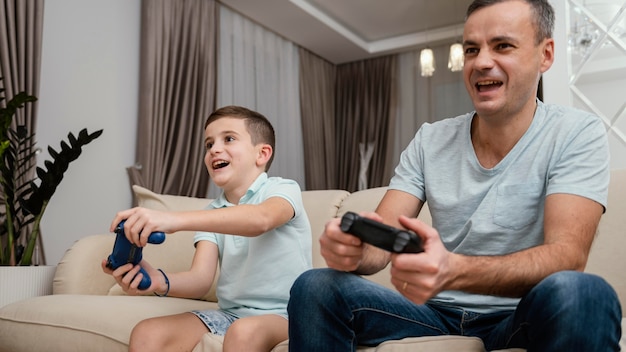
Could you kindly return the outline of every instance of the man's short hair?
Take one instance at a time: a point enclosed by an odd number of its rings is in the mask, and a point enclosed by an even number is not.
[[[552,38],[553,34],[555,19],[555,15],[554,10],[548,0],[521,0],[530,5],[532,12],[535,31],[536,35],[535,40],[537,45],[541,43],[544,39]],[[511,0],[474,0],[469,6],[466,13],[466,20],[474,12],[482,8],[507,1],[513,1]]]

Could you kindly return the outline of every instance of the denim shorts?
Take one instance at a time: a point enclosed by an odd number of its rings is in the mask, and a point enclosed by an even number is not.
[[[221,336],[225,335],[227,330],[234,321],[239,318],[225,311],[221,310],[205,310],[201,311],[195,310],[191,312],[191,313],[197,316],[207,327],[213,334]]]

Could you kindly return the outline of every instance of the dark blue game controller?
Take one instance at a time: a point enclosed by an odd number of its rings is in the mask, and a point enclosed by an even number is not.
[[[106,265],[109,269],[114,270],[123,265],[130,263],[136,265],[140,263],[142,259],[142,248],[130,243],[126,237],[124,230],[125,219],[118,224],[115,230],[116,236],[115,242],[113,248],[112,254],[108,257]],[[164,242],[165,238],[165,233],[161,232],[152,232],[148,238],[148,243],[153,244],[160,244]],[[144,274],[138,287],[141,291],[147,289],[151,284],[151,280],[146,271],[142,267],[138,272]]]

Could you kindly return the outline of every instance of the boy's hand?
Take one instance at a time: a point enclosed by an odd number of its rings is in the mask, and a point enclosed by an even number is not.
[[[177,218],[170,212],[160,211],[138,207],[118,212],[112,222],[109,231],[114,232],[116,228],[122,220],[126,220],[124,224],[124,231],[127,238],[131,243],[139,247],[143,247],[147,244],[149,235],[153,232],[157,231],[161,231],[165,233],[171,233],[177,230],[175,226]]]
[[[101,264],[103,271],[108,274],[113,276],[123,291],[129,295],[142,295],[153,292],[165,292],[165,289],[161,289],[164,284],[164,279],[162,274],[151,266],[148,262],[142,260],[140,264],[135,266],[131,263],[123,265],[114,270],[112,270],[106,266],[107,259],[104,259]],[[144,275],[138,271],[143,267],[151,279],[151,286],[144,290],[137,289],[139,285],[143,276]]]

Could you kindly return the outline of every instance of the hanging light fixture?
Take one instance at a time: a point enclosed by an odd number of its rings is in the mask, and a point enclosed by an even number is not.
[[[428,77],[432,76],[435,70],[435,67],[433,51],[429,48],[421,49],[420,56],[420,60],[421,76]]]
[[[464,64],[464,54],[462,45],[459,43],[455,43],[451,45],[449,55],[448,68],[453,72],[462,71]]]

